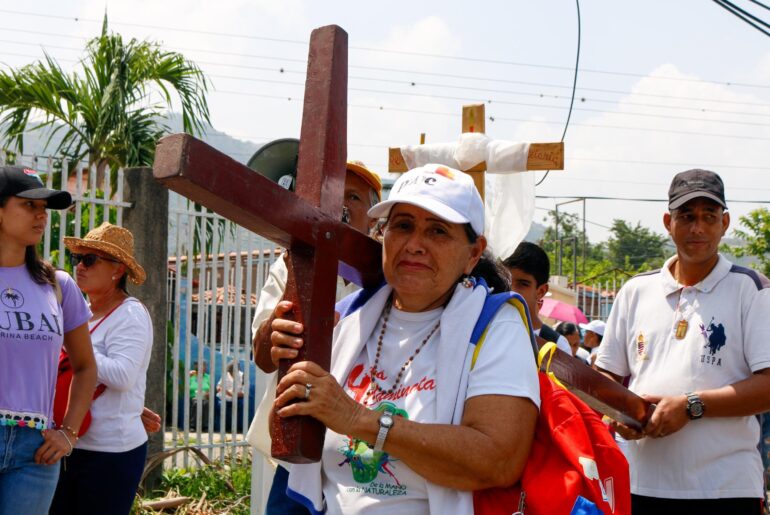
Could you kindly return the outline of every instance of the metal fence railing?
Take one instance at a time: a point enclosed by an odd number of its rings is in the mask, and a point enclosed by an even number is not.
[[[170,213],[168,289],[169,293],[168,320],[173,329],[169,343],[169,382],[170,411],[166,420],[167,449],[188,445],[199,447],[213,459],[220,458],[245,446],[245,435],[259,399],[264,392],[264,376],[258,372],[251,358],[251,326],[258,294],[278,253],[274,244],[171,192]],[[230,398],[222,391],[228,382],[228,374],[235,386],[234,395]],[[187,466],[189,457],[185,454],[181,458]]]
[[[124,201],[124,173],[121,168],[115,172],[108,169],[101,172],[86,163],[79,163],[74,167],[66,160],[30,155],[16,155],[0,152],[0,165],[11,164],[28,167],[39,172],[47,187],[66,190],[72,194],[74,204],[70,209],[62,211],[50,211],[43,239],[43,255],[59,268],[71,271],[65,255],[63,240],[65,236],[81,237],[90,230],[107,220],[116,225],[122,225],[124,209],[129,208],[130,204]],[[117,185],[113,192],[113,184]]]

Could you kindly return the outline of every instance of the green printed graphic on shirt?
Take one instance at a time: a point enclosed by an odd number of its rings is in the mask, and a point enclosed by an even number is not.
[[[352,472],[353,479],[358,483],[367,486],[354,487],[350,488],[350,492],[360,492],[378,495],[391,496],[397,496],[406,495],[406,487],[400,483],[389,466],[393,461],[386,452],[376,451],[366,442],[348,437],[345,445],[338,450],[346,458],[338,465],[341,467],[348,463]],[[404,410],[398,408],[390,402],[384,402],[377,406],[376,411],[384,412],[388,408],[394,416],[398,415],[408,420],[410,415]],[[380,473],[387,474],[396,484],[382,482],[373,483]]]

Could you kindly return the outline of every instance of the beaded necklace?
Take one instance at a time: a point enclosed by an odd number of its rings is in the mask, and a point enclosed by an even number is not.
[[[370,386],[363,400],[365,406],[371,398],[376,392],[381,391],[384,395],[388,395],[396,391],[403,377],[405,371],[439,328],[440,324],[440,318],[430,332],[423,340],[414,352],[404,363],[401,367],[392,386],[388,390],[384,390],[377,382],[376,378],[379,362],[381,356],[384,337],[386,332],[388,319],[392,308],[392,301],[388,301],[385,311],[381,330],[378,337],[376,354],[374,363],[370,370]]]

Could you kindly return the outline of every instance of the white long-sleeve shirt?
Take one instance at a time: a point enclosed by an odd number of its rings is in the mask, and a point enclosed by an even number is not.
[[[153,338],[152,322],[146,309],[137,299],[129,297],[90,334],[97,365],[97,382],[107,387],[101,396],[94,400],[91,409],[92,423],[87,433],[78,440],[76,447],[80,449],[108,452],[124,452],[136,448],[148,439],[140,418],[144,405],[146,375],[149,363]],[[88,327],[93,328],[101,319],[90,321]]]

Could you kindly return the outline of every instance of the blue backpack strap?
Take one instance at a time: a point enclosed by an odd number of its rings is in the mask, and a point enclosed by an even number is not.
[[[517,310],[521,316],[529,335],[534,354],[537,359],[538,347],[533,333],[531,320],[528,308],[525,300],[519,294],[509,291],[488,295],[485,300],[484,305],[472,332],[470,343],[475,346],[471,364],[471,369],[473,369],[484,340],[488,326],[499,310],[504,304],[509,304]]]
[[[383,283],[376,287],[368,288],[363,288],[348,295],[335,304],[335,311],[339,313],[341,318],[345,317],[361,308],[370,298],[386,284],[384,281]]]

